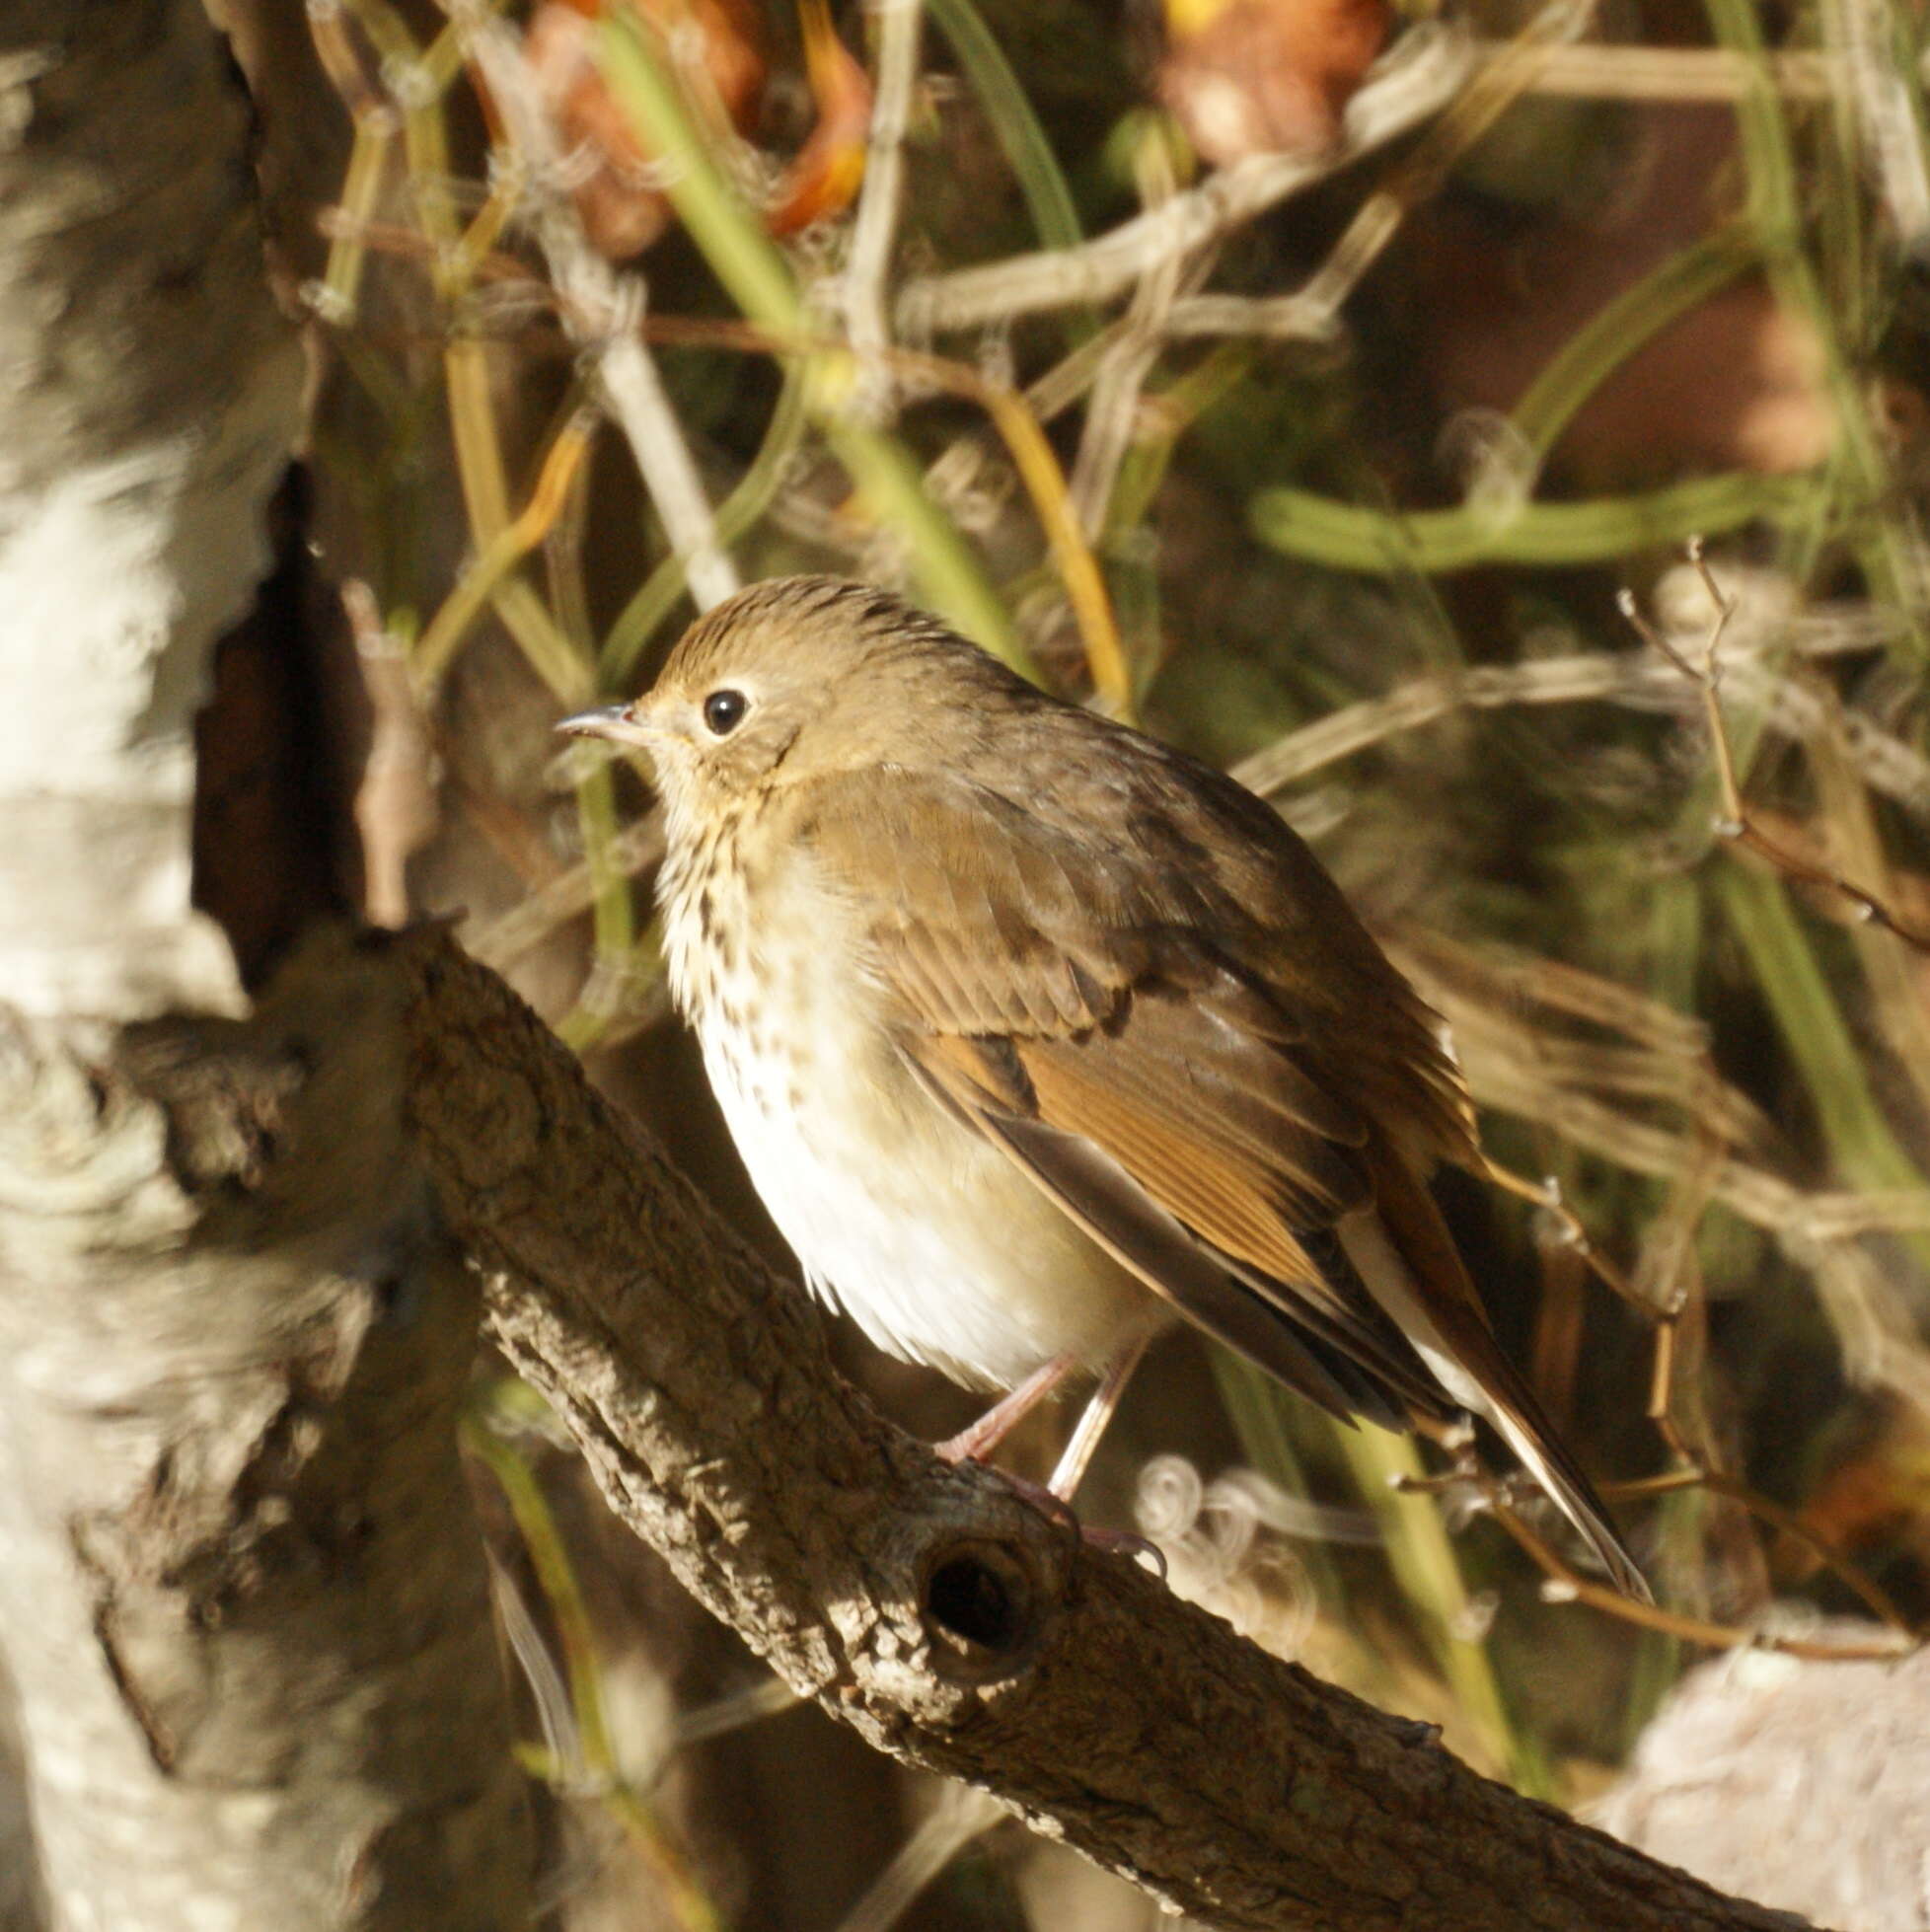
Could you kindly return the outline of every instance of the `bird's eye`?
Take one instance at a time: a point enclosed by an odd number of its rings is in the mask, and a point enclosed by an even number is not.
[[[734,689],[725,688],[714,691],[705,698],[703,705],[703,715],[705,726],[716,738],[728,735],[748,712],[749,702],[743,693]]]

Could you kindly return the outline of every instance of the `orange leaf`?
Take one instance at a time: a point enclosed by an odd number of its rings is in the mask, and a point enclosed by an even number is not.
[[[671,222],[670,205],[651,183],[651,155],[606,85],[594,59],[595,22],[614,6],[623,6],[665,36],[696,34],[704,55],[699,76],[709,92],[697,106],[719,129],[725,121],[741,131],[749,125],[762,94],[766,69],[757,41],[757,20],[748,0],[545,0],[533,14],[525,37],[525,53],[578,173],[571,191],[593,246],[609,260],[623,260],[648,248]]]
[[[818,113],[811,133],[785,172],[766,218],[772,234],[782,237],[841,213],[854,199],[863,175],[873,97],[866,73],[835,34],[825,0],[799,0],[808,75]]]

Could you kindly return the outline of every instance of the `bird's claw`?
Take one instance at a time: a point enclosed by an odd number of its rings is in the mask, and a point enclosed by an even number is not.
[[[998,1475],[1024,1501],[1056,1526],[1069,1531],[1074,1540],[1100,1554],[1128,1556],[1136,1561],[1150,1557],[1153,1571],[1164,1582],[1167,1577],[1166,1557],[1156,1544],[1135,1532],[1083,1524],[1071,1503],[1046,1486],[999,1469]]]

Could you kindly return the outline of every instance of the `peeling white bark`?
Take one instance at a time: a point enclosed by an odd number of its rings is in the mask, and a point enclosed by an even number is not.
[[[32,1011],[138,1016],[178,1003],[232,1010],[239,997],[224,944],[189,905],[188,828],[193,780],[191,731],[214,639],[243,611],[266,565],[261,510],[294,436],[299,388],[294,337],[266,297],[244,155],[245,110],[193,0],[0,0],[0,998]]]

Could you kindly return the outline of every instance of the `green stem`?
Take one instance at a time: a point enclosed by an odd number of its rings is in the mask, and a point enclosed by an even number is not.
[[[631,960],[635,943],[634,915],[628,877],[610,859],[619,827],[611,764],[603,763],[577,784],[577,802],[582,841],[595,889],[593,924],[596,962],[608,974],[623,974]]]
[[[1213,1346],[1208,1352],[1218,1387],[1245,1455],[1262,1474],[1293,1493],[1303,1494],[1307,1488],[1304,1470],[1286,1420],[1285,1407],[1291,1399],[1269,1375],[1227,1349]],[[1314,1597],[1329,1615],[1342,1616],[1345,1609],[1344,1586],[1338,1569],[1319,1540],[1309,1539],[1295,1545]]]
[[[1423,1473],[1414,1445],[1381,1429],[1334,1425],[1333,1436],[1380,1525],[1384,1547],[1402,1594],[1425,1629],[1427,1640],[1460,1713],[1494,1766],[1504,1767],[1519,1789],[1536,1796],[1552,1796],[1552,1780],[1540,1753],[1513,1726],[1483,1639],[1471,1634],[1472,1610],[1455,1554],[1431,1497],[1395,1490],[1392,1479]],[[1244,1452],[1263,1473],[1296,1491],[1306,1487],[1282,1409],[1293,1399],[1259,1371],[1218,1347],[1210,1352],[1217,1379]],[[1347,1620],[1339,1572],[1316,1543],[1299,1546],[1309,1582],[1329,1614]]]
[[[1492,561],[1555,567],[1611,561],[1647,548],[1678,548],[1692,536],[1718,534],[1760,519],[1776,521],[1798,513],[1817,486],[1814,478],[1734,475],[1692,480],[1643,493],[1572,503],[1528,503],[1510,513],[1484,504],[1403,514],[1348,504],[1299,489],[1274,488],[1257,492],[1248,515],[1256,536],[1280,551],[1336,568],[1377,573],[1442,573]]]
[[[1897,1142],[1869,1083],[1865,1063],[1781,879],[1743,864],[1729,864],[1719,874],[1718,888],[1729,923],[1748,955],[1754,977],[1811,1094],[1833,1164],[1848,1184],[1867,1191],[1925,1191],[1926,1178]],[[1911,1244],[1930,1259],[1930,1240],[1913,1240]]]
[[[660,63],[648,32],[625,13],[606,18],[598,34],[597,57],[605,78],[650,151],[661,157],[669,179],[666,190],[684,226],[745,317],[782,336],[808,334],[809,319],[788,265],[729,182],[689,116],[676,85]],[[806,404],[875,518],[905,538],[924,593],[948,621],[1028,676],[1031,662],[1010,616],[961,534],[925,491],[919,467],[899,441],[854,417],[848,406],[857,371],[846,357],[819,357]]]
[[[359,312],[361,280],[366,261],[365,226],[374,218],[388,176],[388,160],[394,144],[393,127],[386,119],[371,117],[357,123],[339,201],[342,224],[331,243],[323,284],[323,315],[332,328],[344,332],[353,327]]]
[[[929,14],[951,44],[1011,168],[1041,243],[1052,250],[1077,247],[1085,238],[1068,186],[1046,135],[1010,64],[971,0],[925,0]]]
[[[1670,257],[1609,302],[1570,338],[1540,373],[1513,411],[1516,426],[1537,457],[1545,457],[1579,409],[1611,373],[1664,329],[1748,269],[1758,260],[1752,231],[1741,224],[1733,224]]]
[[[615,1777],[618,1765],[604,1710],[601,1667],[592,1623],[566,1547],[541,1486],[523,1455],[479,1418],[467,1418],[462,1427],[463,1444],[490,1470],[511,1512],[552,1613],[565,1666],[584,1769],[598,1781]]]
[[[1336,1425],[1335,1434],[1362,1492],[1381,1522],[1388,1558],[1404,1597],[1424,1616],[1437,1660],[1467,1721],[1519,1789],[1534,1797],[1553,1795],[1548,1769],[1529,1740],[1515,1731],[1483,1638],[1471,1633],[1475,1618],[1457,1559],[1434,1498],[1397,1487],[1398,1482],[1425,1474],[1418,1451],[1410,1439],[1365,1423],[1351,1429]]]
[[[685,1932],[721,1932],[722,1920],[691,1872],[688,1862],[647,1801],[625,1782],[609,1731],[602,1688],[603,1675],[593,1625],[563,1537],[538,1480],[523,1456],[479,1418],[469,1417],[462,1426],[463,1445],[491,1471],[507,1503],[552,1614],[564,1657],[582,1760],[581,1766],[560,1762],[534,1746],[520,1753],[528,1767],[564,1791],[586,1778],[629,1832],[665,1895],[677,1925]]]

